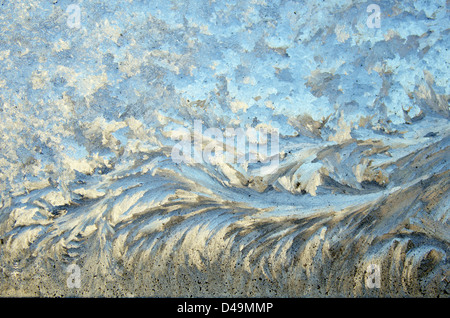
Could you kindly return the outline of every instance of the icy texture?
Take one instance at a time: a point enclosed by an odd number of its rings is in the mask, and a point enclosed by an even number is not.
[[[449,105],[449,6],[447,1],[373,1],[381,7],[381,28],[369,28],[367,6],[373,2],[355,1],[80,1],[26,1],[3,1],[0,13],[0,249],[0,296],[447,296],[449,289]],[[277,128],[280,134],[280,165],[276,171],[261,176],[258,164],[207,163],[177,164],[172,161],[173,132],[183,128],[193,131],[195,120],[201,120],[204,128]],[[371,263],[380,266],[381,287],[369,289],[365,284],[366,270]],[[81,268],[81,288],[68,288],[66,268],[73,263]],[[80,7],[80,28],[70,27],[68,7],[73,3]]]

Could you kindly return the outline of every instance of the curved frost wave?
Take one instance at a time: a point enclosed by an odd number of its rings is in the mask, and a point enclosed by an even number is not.
[[[0,296],[137,296],[206,297],[211,296],[284,297],[307,296],[448,297],[449,291],[449,137],[448,79],[446,13],[446,2],[431,4],[420,1],[378,1],[376,7],[365,2],[262,1],[173,3],[155,0],[155,7],[128,1],[109,4],[98,1],[70,5],[37,1],[32,5],[5,4],[0,21],[11,21],[1,34],[0,57],[0,126],[2,137],[0,144]]]

